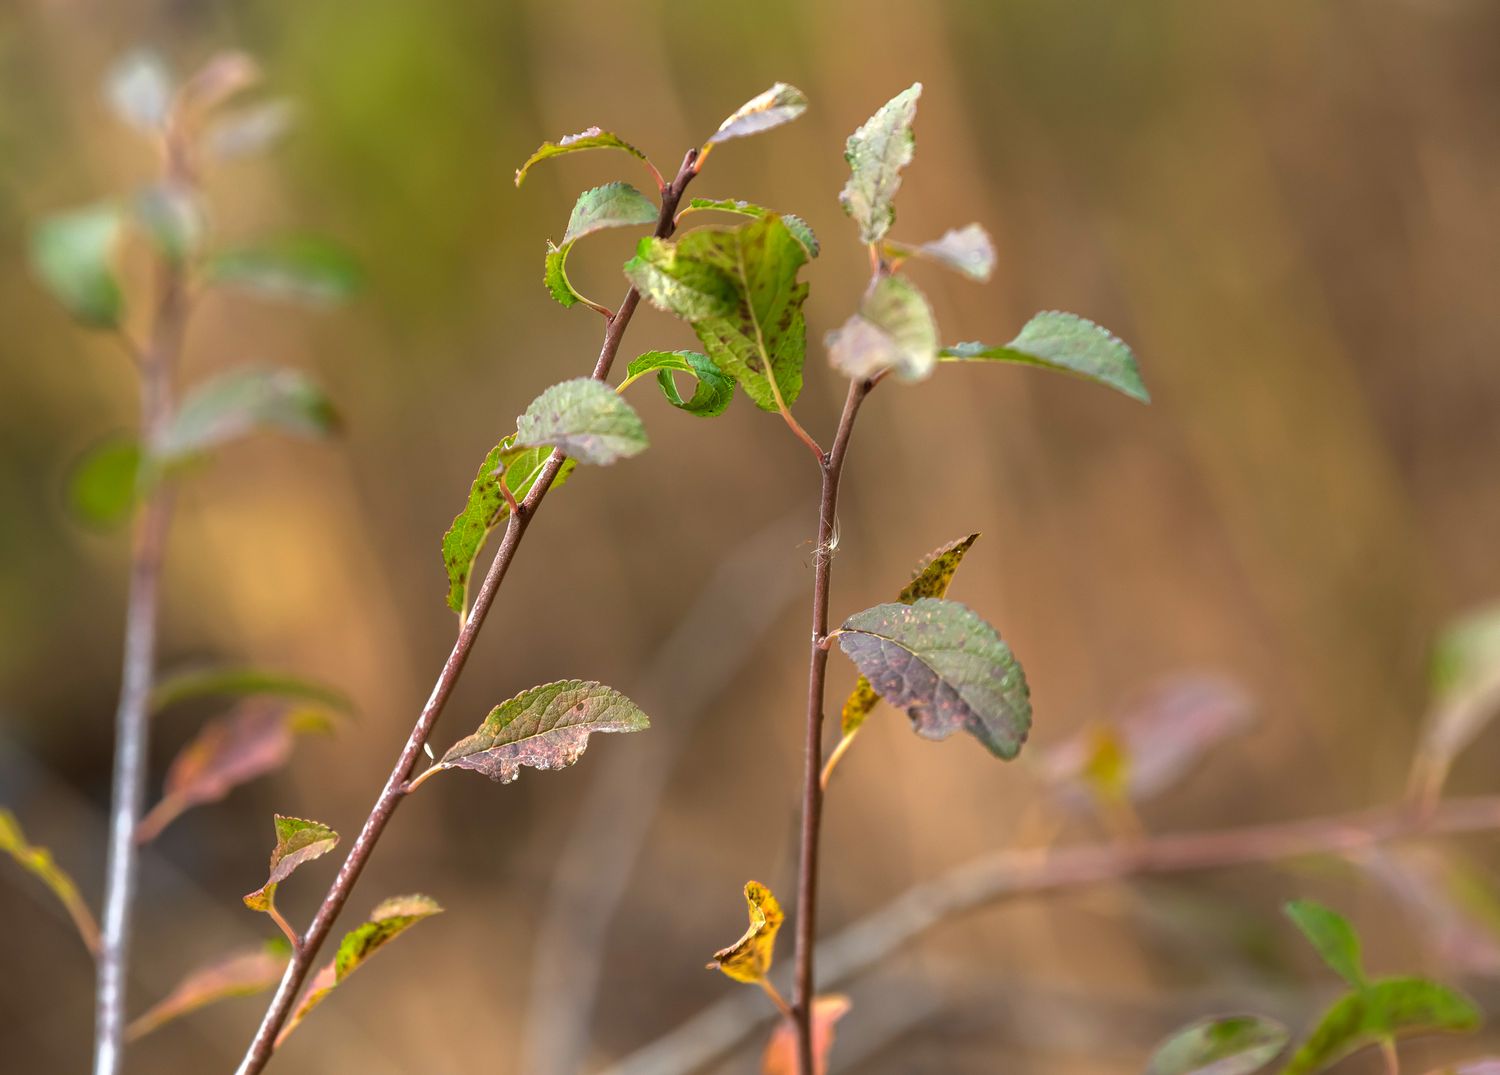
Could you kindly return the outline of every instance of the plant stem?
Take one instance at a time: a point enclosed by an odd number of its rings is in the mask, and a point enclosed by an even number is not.
[[[510,515],[503,536],[469,614],[428,699],[374,805],[309,926],[295,950],[265,1016],[238,1069],[238,1075],[254,1075],[267,1065],[276,1045],[276,1039],[316,955],[326,939],[394,811],[408,790],[407,783],[430,735],[461,674],[480,631],[524,535],[566,458],[560,450],[554,450],[527,495]],[[592,375],[595,380],[606,381],[641,295],[632,286],[613,316],[607,320],[604,341]],[[676,209],[695,173],[696,151],[689,151],[672,183],[664,187],[655,235],[663,239],[674,231]]]
[[[161,571],[174,498],[168,483],[156,481],[146,496],[134,537],[127,604],[121,689],[115,719],[115,743],[105,886],[96,987],[96,1024],[93,1069],[95,1075],[114,1075],[122,1067],[125,1026],[124,1013],[130,937],[137,878],[137,830],[144,803],[149,737],[150,699],[155,671]],[[149,343],[141,357],[141,441],[149,448],[159,443],[172,417],[174,376],[187,312],[185,284],[180,267],[162,262],[161,292]]]
[[[822,742],[826,669],[829,653],[823,642],[827,634],[833,537],[842,470],[857,413],[872,384],[867,379],[851,382],[835,438],[827,455],[820,460],[821,484],[818,533],[815,557],[808,704],[806,723],[803,793],[797,898],[792,1015],[797,1030],[799,1075],[813,1075],[811,1011],[815,993],[814,948],[816,937],[816,896],[822,797]]]

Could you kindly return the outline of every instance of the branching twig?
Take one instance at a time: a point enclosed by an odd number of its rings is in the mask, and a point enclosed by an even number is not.
[[[238,1070],[239,1075],[250,1075],[263,1069],[274,1051],[276,1038],[316,955],[326,939],[385,828],[406,791],[407,782],[471,652],[474,643],[532,518],[566,459],[561,450],[554,450],[527,494],[508,518],[506,529],[471,610],[430,695],[368,817],[292,957],[261,1024]],[[633,286],[607,323],[605,337],[592,376],[601,382],[607,378],[641,295]],[[672,183],[665,185],[655,234],[662,239],[672,234],[678,202],[695,174],[696,151],[689,151]]]

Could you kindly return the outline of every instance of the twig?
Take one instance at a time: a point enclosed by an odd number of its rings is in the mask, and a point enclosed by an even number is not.
[[[461,674],[476,639],[532,518],[566,459],[561,450],[553,450],[527,495],[510,515],[502,539],[469,614],[428,699],[372,809],[288,965],[265,1016],[238,1069],[239,1075],[251,1075],[263,1069],[274,1051],[276,1039],[312,963],[349,896],[384,829],[405,794],[407,782],[440,715]],[[607,378],[641,295],[633,286],[606,325],[605,337],[592,376],[601,382]],[[655,235],[664,238],[672,233],[678,203],[694,174],[695,151],[689,151],[672,183],[664,188]]]
[[[1434,835],[1500,831],[1500,796],[1448,800],[1422,816],[1403,803],[1354,813],[1216,831],[1159,835],[1132,844],[1102,843],[991,853],[912,888],[818,946],[817,954],[825,986],[837,984],[865,972],[934,927],[971,912],[1004,901],[1141,876],[1171,874],[1271,862],[1313,855],[1349,855],[1389,842]],[[688,1075],[727,1053],[774,1016],[753,993],[735,992],[609,1069],[606,1075]]]

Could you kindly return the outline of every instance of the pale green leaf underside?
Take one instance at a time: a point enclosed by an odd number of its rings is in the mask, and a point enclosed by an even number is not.
[[[627,697],[601,683],[571,680],[547,684],[527,690],[493,709],[479,729],[446,752],[438,764],[442,768],[469,768],[506,784],[516,778],[524,765],[544,770],[568,767],[584,752],[592,732],[633,732],[649,727],[648,717]]]
[[[915,731],[926,738],[944,739],[960,729],[974,736],[996,756],[1007,759],[1017,756],[1032,722],[1029,691],[1022,668],[993,627],[964,605],[953,601],[922,597],[910,605],[895,603],[879,605],[846,619],[837,638],[840,645],[881,697],[907,712]]]
[[[692,351],[653,351],[643,354],[631,362],[627,369],[627,377],[634,378],[647,372],[656,371],[659,387],[672,406],[699,417],[713,417],[724,413],[733,398],[734,382],[719,369],[708,356]],[[685,401],[681,396],[672,375],[677,372],[685,373],[695,378],[696,386],[693,395]]]
[[[840,195],[840,203],[859,228],[861,241],[868,244],[882,242],[894,220],[893,200],[901,182],[901,171],[912,159],[914,148],[913,123],[922,85],[915,83],[883,106],[846,140],[845,158],[851,168],[851,176]]]
[[[249,367],[222,374],[202,384],[187,395],[154,453],[159,463],[175,464],[257,430],[272,430],[314,437],[328,432],[337,424],[333,407],[319,386],[298,370]]]
[[[72,211],[45,219],[36,226],[31,237],[30,253],[34,273],[68,313],[82,324],[97,328],[113,328],[119,324],[123,313],[123,295],[114,271],[113,260],[122,229],[122,212],[115,204],[102,204]]]
[[[1272,1020],[1254,1015],[1231,1015],[1203,1019],[1175,1032],[1152,1055],[1145,1075],[1246,1075],[1258,1071],[1280,1053],[1289,1039],[1287,1028]]]
[[[362,275],[357,264],[342,248],[319,239],[298,237],[285,239],[266,244],[223,251],[210,258],[205,267],[206,278],[211,283],[248,291],[267,298],[293,300],[316,306],[330,306],[346,301],[357,293],[362,284]]]
[[[780,82],[748,101],[723,121],[715,134],[707,140],[709,145],[763,132],[791,121],[805,112],[809,104],[805,95],[795,87]]]
[[[889,370],[903,381],[916,382],[929,376],[937,364],[939,340],[937,325],[925,296],[910,281],[898,276],[888,276],[880,279],[862,301],[860,310],[827,338],[831,364],[851,379],[867,379]]]
[[[679,213],[679,217],[692,212],[716,211],[755,218],[763,217],[773,211],[745,200],[694,198]],[[820,244],[810,225],[802,217],[789,213],[780,213],[780,218],[787,228],[802,244],[811,258],[816,258],[820,252]]]
[[[642,160],[646,160],[645,154],[613,133],[603,131],[597,127],[591,127],[577,134],[566,136],[555,142],[544,142],[515,173],[515,184],[519,187],[532,166],[544,160],[578,151],[609,148],[624,151]]]
[[[521,447],[553,446],[581,463],[603,465],[634,456],[645,450],[648,444],[643,424],[634,409],[613,390],[603,383],[589,378],[580,378],[560,383],[545,390],[517,420],[516,446]]]
[[[1419,978],[1380,979],[1337,1000],[1282,1071],[1282,1075],[1314,1075],[1354,1052],[1385,1040],[1426,1033],[1471,1031],[1480,1024],[1479,1012],[1467,997],[1442,985]]]
[[[981,225],[972,223],[962,228],[950,230],[938,239],[923,244],[913,245],[888,240],[885,245],[888,256],[900,257],[918,257],[941,265],[977,281],[987,281],[992,274],[995,262],[995,251],[989,235]]]
[[[1105,329],[1086,319],[1069,313],[1050,311],[1037,314],[1008,345],[992,346],[975,342],[961,343],[941,350],[941,358],[946,361],[988,361],[1011,362],[1043,367],[1070,374],[1108,386],[1142,402],[1150,402],[1150,397],[1142,381],[1134,356],[1127,345]]]

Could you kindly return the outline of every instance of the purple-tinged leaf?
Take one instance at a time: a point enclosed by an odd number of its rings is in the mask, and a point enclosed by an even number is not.
[[[244,896],[243,901],[249,909],[265,912],[273,910],[277,886],[303,864],[331,852],[338,844],[339,834],[320,822],[276,814],[274,818],[276,842],[270,857],[267,881],[258,889]]]
[[[897,259],[913,256],[934,262],[979,282],[989,281],[995,262],[995,251],[989,235],[981,225],[972,223],[962,228],[950,230],[938,239],[917,245],[888,241],[884,244],[887,256]]]
[[[258,994],[274,986],[282,976],[290,956],[290,943],[277,937],[263,945],[237,951],[193,971],[183,978],[168,995],[133,1021],[126,1030],[127,1040],[136,1040],[168,1022],[221,1000]]]

